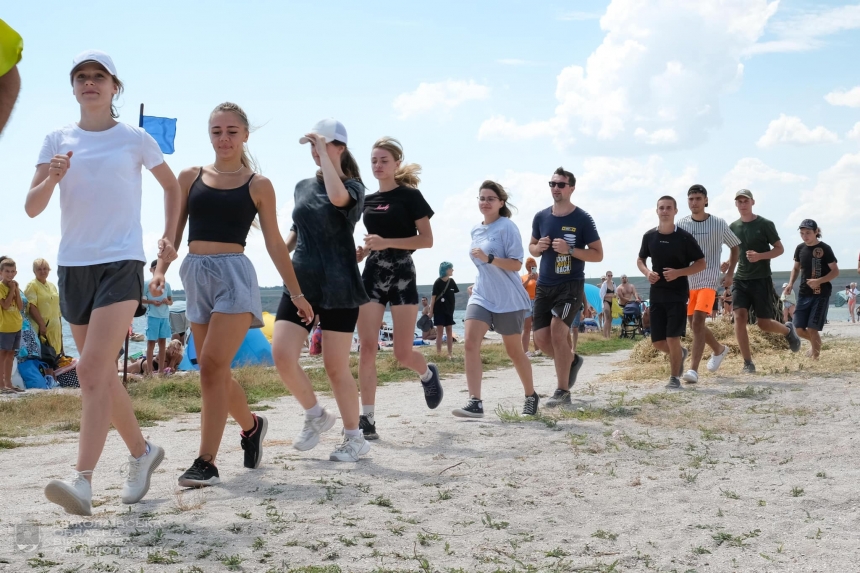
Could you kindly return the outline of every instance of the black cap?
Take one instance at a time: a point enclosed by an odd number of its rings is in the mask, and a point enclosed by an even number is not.
[[[798,229],[806,228],[815,231],[819,230],[817,224],[813,219],[804,219],[801,223]]]
[[[157,265],[157,259],[155,260],[153,260],[150,266],[150,268],[155,268]]]
[[[692,194],[701,194],[707,197],[707,191],[705,187],[700,184],[694,184],[689,188],[688,192],[688,196]]]

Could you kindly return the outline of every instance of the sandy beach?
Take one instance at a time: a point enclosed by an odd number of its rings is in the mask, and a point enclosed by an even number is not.
[[[513,369],[490,372],[484,378],[485,419],[467,422],[449,414],[467,398],[463,376],[445,379],[445,399],[437,411],[427,411],[417,384],[399,383],[379,388],[376,425],[381,436],[367,457],[355,464],[329,462],[327,456],[339,440],[338,426],[324,436],[318,448],[301,454],[289,445],[301,427],[302,411],[291,397],[268,402],[269,431],[262,468],[243,470],[236,425],[228,424],[218,464],[224,484],[204,490],[178,491],[175,480],[196,456],[199,415],[187,415],[143,429],[146,435],[167,450],[146,500],[130,508],[119,503],[120,467],[127,455],[116,432],[112,432],[94,480],[95,515],[87,521],[69,516],[45,501],[41,491],[48,479],[64,476],[76,453],[76,435],[69,433],[23,439],[29,446],[0,451],[4,479],[0,487],[1,571],[259,571],[263,572],[412,571],[795,571],[854,571],[860,538],[860,456],[855,422],[860,413],[860,373],[814,378],[802,374],[741,376],[732,364],[694,388],[667,394],[662,381],[611,382],[612,374],[624,366],[628,350],[586,359],[571,409],[529,421],[512,414],[522,408],[522,391]],[[533,364],[537,389],[545,398],[554,390],[552,363],[538,358]],[[860,327],[838,323],[827,328],[828,335],[860,336]]]

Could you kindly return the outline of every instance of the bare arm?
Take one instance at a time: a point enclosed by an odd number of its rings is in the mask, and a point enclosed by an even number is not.
[[[788,285],[786,287],[783,292],[787,295],[791,292],[800,270],[800,265],[798,261],[795,261],[790,274],[789,280],[787,281]]]
[[[541,257],[544,251],[548,249],[550,245],[550,241],[548,237],[543,238],[539,240],[533,237],[531,237],[529,245],[529,252],[532,256],[537,257]]]
[[[29,314],[36,323],[40,334],[46,331],[46,325],[43,318],[40,313],[36,305],[31,303],[28,310]]]
[[[414,236],[405,238],[389,239],[383,238],[376,235],[367,235],[365,238],[365,248],[369,248],[372,250],[380,250],[388,248],[407,250],[415,250],[433,247],[433,236],[429,218],[425,217],[415,221],[415,223],[418,234]]]
[[[150,170],[164,191],[165,229],[159,244],[159,257],[158,270],[163,274],[167,269],[170,262],[176,258],[175,246],[174,242],[179,225],[179,221],[182,210],[182,195],[180,186],[173,172],[165,161],[159,165]]]
[[[807,279],[807,285],[811,288],[819,288],[823,283],[830,282],[838,277],[839,273],[838,266],[836,262],[828,264],[830,270],[825,276],[818,278],[811,279]]]
[[[14,106],[20,91],[20,77],[17,66],[13,66],[6,74],[0,77],[0,131],[1,133],[11,115]]]
[[[181,171],[178,178],[178,183],[180,188],[179,215],[177,221],[174,246],[177,250],[180,248],[188,218],[188,196],[193,183],[199,173],[200,167],[191,167]]]
[[[571,255],[575,258],[588,262],[601,262],[603,259],[602,241],[598,240],[587,245],[587,248],[582,249],[580,248],[575,248],[571,251]]]
[[[645,261],[641,258],[637,258],[637,267],[640,271],[645,277],[650,279],[652,272],[647,266]]]
[[[8,310],[12,305],[15,301],[15,295],[13,286],[10,284],[6,286],[9,286],[8,291],[6,297],[0,300],[0,305],[4,310]]]
[[[63,165],[59,168],[52,167],[52,164],[60,162],[60,158],[65,156],[55,156],[52,160],[51,164],[41,164],[37,165],[36,171],[32,180],[30,189],[25,200],[25,211],[29,217],[33,218],[42,213],[49,203],[56,186],[62,178],[69,167],[72,152],[69,152]]]
[[[784,252],[784,248],[780,240],[775,242],[770,250],[763,253],[759,253],[751,251],[747,251],[748,260],[752,263],[758,262],[762,260],[771,260],[781,256]]]
[[[428,316],[432,317],[434,306],[435,308],[436,295],[431,295],[431,298],[429,307]]]
[[[16,282],[15,287],[15,299],[16,305],[19,311],[23,311],[23,307],[24,307],[20,289]]]
[[[664,268],[663,277],[668,281],[672,281],[680,277],[689,276],[700,272],[706,269],[706,259],[702,258],[687,267],[679,269]]]

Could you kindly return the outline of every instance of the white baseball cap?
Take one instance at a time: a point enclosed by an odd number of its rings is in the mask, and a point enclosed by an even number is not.
[[[73,60],[72,71],[83,63],[90,62],[96,62],[102,66],[113,76],[117,76],[116,68],[110,56],[104,52],[96,50],[87,50],[77,55]]]
[[[345,128],[342,123],[332,118],[329,118],[318,121],[310,131],[312,133],[319,134],[325,138],[326,143],[330,143],[335,140],[347,144],[347,133]],[[309,138],[301,137],[298,143],[303,144],[309,142]]]

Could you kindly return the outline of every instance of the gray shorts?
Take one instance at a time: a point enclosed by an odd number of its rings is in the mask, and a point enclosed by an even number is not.
[[[140,261],[127,260],[114,262],[83,266],[58,266],[58,282],[62,317],[72,325],[89,325],[92,310],[131,300],[138,302],[138,309],[134,316],[141,316],[146,312],[140,304],[143,290],[143,272],[144,262]]]
[[[0,333],[0,350],[7,351],[17,351],[20,347],[22,333],[20,330],[12,333]]]
[[[186,295],[186,316],[191,323],[208,324],[212,313],[234,314],[251,313],[253,316],[251,328],[261,328],[264,324],[262,318],[262,303],[255,270],[250,260],[243,253],[227,253],[229,254],[205,255],[188,254],[181,265],[180,275]]]
[[[494,313],[477,304],[468,304],[464,320],[478,320],[484,322],[493,328],[496,333],[505,336],[507,335],[522,334],[523,330],[526,311],[524,310],[500,313]]]

